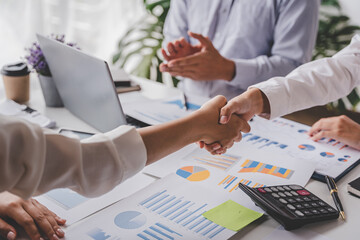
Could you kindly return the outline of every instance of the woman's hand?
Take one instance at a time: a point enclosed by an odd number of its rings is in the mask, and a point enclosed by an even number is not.
[[[49,210],[44,206],[34,199],[24,200],[8,192],[2,192],[0,195],[0,235],[6,239],[12,240],[16,238],[17,234],[15,228],[7,220],[12,220],[24,228],[26,232],[32,240],[37,240],[47,238],[48,239],[55,240],[64,237],[64,233],[61,229],[59,225],[64,225],[65,221]]]
[[[315,141],[319,140],[323,138],[333,138],[356,149],[360,150],[360,125],[352,120],[348,117],[344,115],[336,117],[333,117],[321,119],[314,124],[310,130],[308,134],[310,135],[311,139]]]

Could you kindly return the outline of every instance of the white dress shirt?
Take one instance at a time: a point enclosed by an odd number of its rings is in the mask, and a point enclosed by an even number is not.
[[[198,44],[197,39],[189,38],[187,34],[188,30],[208,36],[221,55],[235,62],[236,74],[232,81],[228,82],[223,80],[207,81],[194,81],[190,79],[184,79],[179,86],[187,93],[208,97],[212,97],[220,94],[225,96],[229,99],[240,94],[250,86],[276,76],[285,76],[294,69],[310,60],[315,43],[317,31],[320,0],[171,0],[171,6],[165,22],[163,47],[166,47],[167,43],[183,37],[192,44]]]
[[[24,120],[0,116],[0,192],[7,190],[24,198],[28,198],[33,195],[43,193],[54,188],[69,187],[83,195],[92,196],[100,195],[110,190],[118,184],[142,169],[146,163],[147,156],[145,146],[140,135],[133,127],[123,126],[104,134],[98,134],[88,139],[80,140],[66,137],[49,130],[45,130]]]
[[[270,103],[270,118],[274,118],[280,116],[296,111],[308,108],[317,105],[322,105],[338,99],[345,96],[351,92],[355,87],[360,85],[360,35],[355,35],[348,46],[330,58],[325,58],[305,64],[293,71],[285,77],[276,77],[264,82],[251,86],[250,88],[255,87],[260,89],[267,97]]]

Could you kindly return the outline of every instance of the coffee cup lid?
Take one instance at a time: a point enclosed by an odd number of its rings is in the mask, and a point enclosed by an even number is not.
[[[8,76],[24,76],[29,74],[30,72],[30,70],[28,68],[26,63],[22,62],[18,62],[16,63],[10,64],[3,66],[3,68],[1,70],[1,74]]]

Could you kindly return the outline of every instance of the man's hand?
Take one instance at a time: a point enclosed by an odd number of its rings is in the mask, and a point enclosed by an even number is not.
[[[167,45],[167,53],[163,48],[161,49],[163,56],[166,61],[171,61],[171,60],[179,58],[188,56],[200,51],[201,49],[201,44],[195,45],[193,46],[182,37],[183,38],[178,39],[173,42],[169,42]],[[162,64],[163,65],[159,65],[161,70],[161,66],[166,66],[166,64]]]
[[[199,40],[200,44],[199,47],[200,51],[194,53],[194,54],[183,57],[171,59],[167,64],[162,64],[160,67],[160,71],[165,72],[169,72],[173,76],[179,76],[189,78],[193,80],[216,80],[223,79],[221,80],[231,81],[235,74],[235,63],[232,61],[221,56],[219,52],[215,48],[212,43],[208,38],[201,35],[189,32],[189,36]],[[175,52],[177,48],[173,48]]]
[[[265,114],[270,114],[270,108],[268,100],[264,94],[260,90],[256,88],[251,88],[253,89],[248,90],[239,96],[234,98],[228,102],[225,106],[221,108],[220,114],[220,118],[219,120],[220,124],[228,124],[233,117],[232,114],[240,118],[245,122],[248,122],[254,115],[262,113]],[[210,152],[214,154],[222,154],[227,150],[219,143],[207,144],[203,142],[199,142],[200,148],[204,148]]]
[[[201,107],[201,109],[194,113],[198,115],[197,125],[200,130],[201,134],[200,139],[203,143],[208,144],[215,143],[221,147],[223,153],[235,143],[233,142],[239,142],[242,137],[241,132],[250,132],[250,127],[248,123],[239,117],[235,116],[225,125],[219,124],[219,115],[221,108],[225,106],[226,102],[226,98],[222,96],[217,96],[209,101]],[[209,151],[213,154],[219,154],[214,151]]]
[[[343,116],[333,117],[321,119],[314,124],[310,130],[308,134],[310,135],[312,140],[317,141],[323,138],[333,138],[356,149],[360,150],[360,125],[352,120],[346,116],[342,115]]]
[[[9,224],[7,220],[13,220],[25,229],[26,232],[32,240],[36,240],[47,238],[47,239],[56,240],[65,236],[59,225],[65,225],[65,221],[49,210],[44,206],[34,199],[24,200],[8,192],[0,193],[0,236],[11,240],[16,238],[17,233],[14,227]],[[42,233],[46,237],[42,238]]]

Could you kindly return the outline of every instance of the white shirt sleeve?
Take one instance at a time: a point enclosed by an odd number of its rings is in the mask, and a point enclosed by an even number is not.
[[[96,196],[109,191],[118,184],[142,169],[145,165],[147,156],[146,149],[141,137],[134,127],[122,126],[107,133],[94,135],[93,137],[84,140],[80,140],[66,137],[49,130],[44,130],[37,126],[22,120],[9,117],[0,116],[0,192],[7,190],[24,198],[28,198],[33,195],[44,193],[54,188],[69,187],[83,195]]]
[[[254,85],[248,88],[259,88],[267,97],[270,104],[270,118],[274,118],[296,111],[308,108],[317,105],[322,105],[345,96],[351,92],[355,86],[360,85],[360,35],[356,35],[348,46],[331,58],[326,58],[307,63],[301,66],[293,71],[285,77],[276,77],[272,78],[267,81]]]

